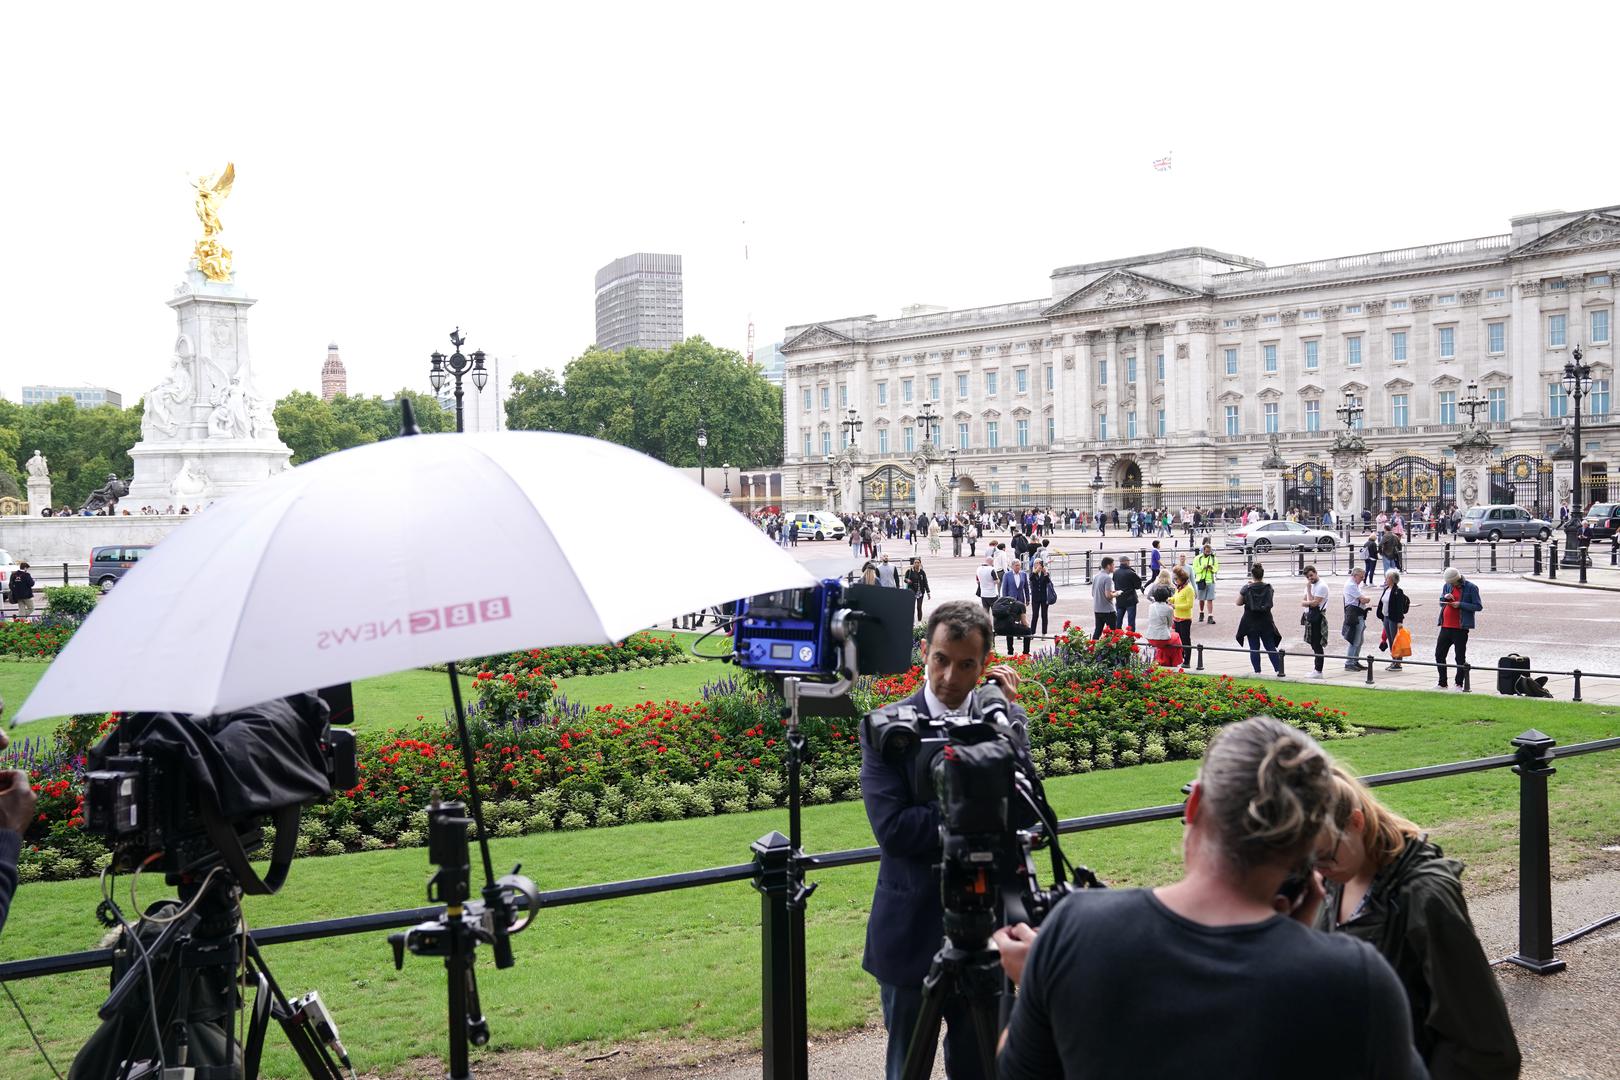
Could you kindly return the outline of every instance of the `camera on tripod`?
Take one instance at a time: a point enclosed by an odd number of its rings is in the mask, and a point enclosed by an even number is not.
[[[880,586],[846,585],[833,577],[812,587],[761,594],[741,600],[733,626],[734,644],[733,660],[741,667],[779,677],[794,676],[811,679],[854,678],[858,673],[889,674],[906,670],[911,664],[912,593]]]

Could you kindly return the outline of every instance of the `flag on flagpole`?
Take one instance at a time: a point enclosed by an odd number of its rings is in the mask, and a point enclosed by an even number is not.
[[[1162,172],[1171,170],[1172,164],[1172,158],[1169,152],[1164,157],[1154,160],[1152,164],[1154,169]]]

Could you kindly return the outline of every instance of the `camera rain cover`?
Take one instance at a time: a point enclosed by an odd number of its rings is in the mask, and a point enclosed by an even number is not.
[[[213,805],[224,820],[235,821],[301,805],[331,794],[321,743],[329,738],[329,706],[313,693],[269,701],[227,714],[198,717],[169,713],[136,713],[125,716],[109,736],[88,752],[89,769],[98,769],[125,744],[144,755],[180,763],[205,805]]]

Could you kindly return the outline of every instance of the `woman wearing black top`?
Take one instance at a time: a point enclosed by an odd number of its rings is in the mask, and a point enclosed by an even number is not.
[[[928,579],[920,558],[913,558],[910,566],[905,575],[905,586],[913,592],[915,603],[915,617],[917,621],[922,621],[924,596],[932,597]]]
[[[1257,675],[1261,673],[1260,648],[1264,647],[1277,676],[1282,676],[1282,661],[1277,649],[1282,639],[1273,619],[1273,588],[1263,581],[1264,573],[1261,563],[1254,563],[1251,569],[1251,580],[1241,588],[1236,603],[1243,611],[1237,630],[1237,641],[1248,644],[1253,670]]]
[[[1056,599],[1055,587],[1042,559],[1035,559],[1028,583],[1030,593],[1032,614],[1030,621],[1031,629],[1042,636],[1048,633],[1048,611],[1050,606]]]
[[[1380,650],[1392,649],[1397,634],[1410,607],[1409,597],[1398,585],[1401,575],[1400,571],[1391,569],[1385,573],[1385,587],[1377,603],[1376,614],[1383,624],[1383,638],[1380,644]],[[1401,670],[1403,666],[1399,659],[1393,659],[1387,670]]]

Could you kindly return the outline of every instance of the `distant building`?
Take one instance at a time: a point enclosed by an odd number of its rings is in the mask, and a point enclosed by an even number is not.
[[[108,388],[87,386],[71,387],[37,385],[22,387],[22,404],[29,405],[52,402],[64,397],[72,399],[78,408],[91,408],[105,404],[122,407],[122,399],[119,393]]]
[[[615,260],[598,271],[595,277],[596,344],[603,349],[618,351],[634,346],[655,349],[667,349],[683,340],[683,287],[681,255],[636,253]]]
[[[756,360],[765,379],[778,387],[784,386],[786,357],[781,348],[782,342],[775,342],[756,353]]]
[[[328,354],[321,368],[321,396],[324,401],[331,401],[335,396],[346,395],[346,369],[340,358],[337,343],[329,344]]]

